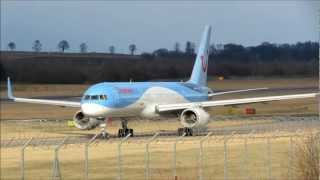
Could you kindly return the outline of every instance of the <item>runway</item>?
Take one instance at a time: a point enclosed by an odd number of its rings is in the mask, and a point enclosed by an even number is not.
[[[233,127],[213,128],[202,130],[194,129],[194,137],[204,136],[211,132],[213,136],[232,135],[241,135],[251,133],[260,133],[285,132],[293,132],[299,130],[307,129],[320,128],[320,121],[318,115],[288,115],[266,116],[261,116],[257,115],[255,116],[219,116],[215,117],[216,120],[223,121],[232,120],[232,118],[242,118],[248,120],[270,119],[274,121],[273,123],[261,124],[244,124],[237,126]],[[64,143],[65,145],[76,144],[85,144],[96,134],[92,133],[93,134],[74,135],[62,137],[34,137],[30,144],[31,147],[48,146],[56,146],[61,143],[63,139],[67,137],[66,141]],[[167,130],[163,130],[159,131],[156,131],[152,133],[135,133],[133,137],[128,138],[134,141],[146,141],[150,138],[157,132],[159,132],[159,138],[165,139],[170,141],[174,141],[177,137],[177,131]],[[1,148],[21,147],[31,138],[11,138],[9,139],[1,139]],[[101,136],[101,135],[97,137],[96,141],[99,142],[118,143],[120,139],[116,134],[109,134],[107,139]],[[28,120],[28,122],[40,121],[38,120]]]

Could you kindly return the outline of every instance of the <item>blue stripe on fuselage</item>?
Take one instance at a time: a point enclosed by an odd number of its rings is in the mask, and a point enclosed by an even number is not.
[[[82,99],[81,103],[94,103],[102,105],[106,107],[115,108],[120,108],[128,106],[134,103],[140,99],[147,90],[153,87],[157,87],[166,88],[172,90],[176,92],[182,96],[187,100],[191,102],[203,101],[208,99],[208,92],[206,88],[203,88],[190,83],[178,82],[131,82],[118,82],[114,83],[108,82],[103,83],[99,83],[92,86],[88,88],[84,95],[107,95],[107,100],[86,100]]]

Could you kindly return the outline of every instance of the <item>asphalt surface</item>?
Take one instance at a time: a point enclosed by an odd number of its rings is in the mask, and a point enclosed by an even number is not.
[[[318,115],[311,115],[307,116],[299,115],[282,116],[276,115],[278,116],[252,116],[248,117],[232,116],[221,116],[215,117],[219,120],[225,120],[235,118],[243,118],[246,120],[266,120],[266,119],[275,121],[273,123],[259,124],[244,124],[239,126],[231,127],[219,128],[215,128],[203,130],[194,130],[194,136],[204,136],[211,132],[213,136],[223,135],[238,134],[259,133],[278,132],[276,131],[294,132],[298,130],[307,129],[316,129],[320,131],[320,121]],[[30,144],[30,145],[35,147],[40,146],[56,146],[62,142],[65,137],[44,137],[40,138],[34,137]],[[66,145],[71,144],[84,144],[89,142],[91,138],[95,137],[95,134],[86,134],[88,135],[68,136],[67,140],[63,143]],[[23,139],[10,138],[12,139],[1,139],[1,148],[20,147],[24,145],[29,139],[21,138]],[[136,133],[129,139],[136,141],[145,141],[153,136],[156,132],[152,133]],[[119,142],[120,138],[119,138],[114,134],[109,134],[108,138],[104,138],[102,135],[97,136],[96,142],[106,142],[110,143],[115,142]],[[163,138],[175,140],[178,136],[176,131],[159,131],[159,139]]]

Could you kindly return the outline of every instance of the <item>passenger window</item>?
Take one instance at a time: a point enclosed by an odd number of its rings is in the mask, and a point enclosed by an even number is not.
[[[105,95],[100,95],[99,98],[100,96],[100,100],[106,100],[107,98],[107,96]]]
[[[91,100],[98,100],[99,98],[99,96],[97,95],[93,95],[92,97],[91,95]]]
[[[84,98],[84,100],[89,100],[90,98],[89,94],[88,96],[87,94]]]

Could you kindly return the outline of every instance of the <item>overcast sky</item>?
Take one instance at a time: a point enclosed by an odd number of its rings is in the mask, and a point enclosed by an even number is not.
[[[213,33],[211,41],[216,44],[223,43],[238,43],[246,46],[257,45],[265,41],[276,43],[295,43],[299,41],[318,41],[320,22],[320,1],[314,1],[221,1],[203,1],[199,2],[191,1],[122,1],[118,2],[108,1],[7,1],[1,0],[1,49],[7,49],[8,42],[13,41],[17,44],[17,50],[23,50],[30,51],[34,40],[38,39],[43,43],[43,51],[56,51],[58,42],[64,39],[69,41],[72,51],[79,51],[79,43],[84,42],[88,43],[88,51],[105,52],[111,44],[116,47],[116,52],[128,53],[128,46],[131,42],[136,44],[139,52],[150,52],[158,48],[164,48],[173,49],[174,43],[179,42],[183,48],[187,40],[193,41],[198,45],[204,25],[208,24],[213,26]]]

